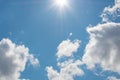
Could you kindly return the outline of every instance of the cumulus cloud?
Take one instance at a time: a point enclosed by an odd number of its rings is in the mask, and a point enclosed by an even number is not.
[[[88,68],[94,68],[96,64],[100,64],[100,65],[103,69],[104,70],[109,70],[120,73],[120,57],[119,59],[120,55],[120,23],[116,23],[112,22],[110,23],[100,24],[94,27],[88,27],[87,30],[90,35],[90,40],[86,47],[84,56],[83,57],[83,61],[87,64]]]
[[[110,7],[105,7],[105,10],[104,8],[103,12],[101,16],[104,22],[109,22],[114,21],[118,18],[120,18],[120,0],[115,0],[115,5],[112,7],[108,6]]]
[[[120,79],[119,79],[114,76],[110,76],[106,79],[109,80],[120,80]]]
[[[47,75],[49,80],[74,80],[74,77],[77,76],[82,76],[84,73],[82,69],[80,68],[83,63],[79,60],[74,60],[73,56],[74,52],[75,52],[77,51],[80,44],[80,41],[78,40],[73,41],[69,40],[64,40],[63,43],[62,41],[58,47],[57,58],[59,58],[59,59],[57,64],[60,70],[61,71],[58,71],[52,68],[54,67],[50,66],[46,67],[46,70],[48,74]],[[62,59],[63,57],[67,57],[69,59],[61,61],[60,62],[61,57]]]
[[[78,49],[80,45],[79,46],[80,41],[78,40],[71,41],[68,39],[63,41],[62,41],[57,48],[58,52],[57,51],[57,56],[58,58],[65,57],[69,57],[73,56],[73,53],[77,52],[77,48]]]
[[[71,61],[62,62],[64,63],[59,63],[60,68],[60,72],[58,72],[51,67],[47,67],[46,70],[47,68],[48,76],[49,80],[74,80],[75,75],[76,76],[80,76],[84,74],[84,72],[80,69],[81,63],[81,61],[79,60],[75,60],[77,61],[69,60]]]
[[[2,39],[0,42],[0,80],[19,80],[20,74],[22,72],[25,70],[25,67],[28,60],[31,64],[31,65],[35,66],[33,65],[39,65],[39,61],[35,58],[34,57],[32,54],[29,54],[29,49],[23,45],[17,45],[14,43],[9,39]]]
[[[120,16],[120,0],[115,0],[115,5],[114,5],[111,7],[105,7],[101,16],[103,20],[104,22],[105,20],[105,23],[99,24],[95,26],[91,27],[93,26],[87,27],[87,32],[89,33],[90,37],[90,39],[87,45],[85,50],[85,54],[83,56],[82,61],[87,65],[88,69],[92,69],[99,65],[102,69],[104,71],[109,71],[107,70],[111,71],[116,72],[120,74],[120,23],[115,21],[116,18],[117,20]],[[112,80],[111,78],[110,80]]]

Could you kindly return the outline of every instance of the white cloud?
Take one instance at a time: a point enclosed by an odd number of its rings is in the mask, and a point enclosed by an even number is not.
[[[57,58],[59,58],[58,62],[57,64],[60,70],[61,71],[54,70],[53,67],[50,66],[46,67],[46,70],[48,74],[47,75],[49,80],[74,80],[74,77],[77,76],[82,76],[84,73],[82,69],[80,67],[83,63],[79,60],[74,60],[73,54],[75,51],[76,53],[79,46],[80,41],[78,40],[73,41],[69,40],[64,40],[63,43],[62,41],[58,47]],[[60,59],[64,57],[68,57],[68,60],[63,60],[61,63]]]
[[[112,7],[108,6],[110,7],[105,7],[105,10],[104,8],[103,12],[101,16],[103,20],[103,21],[107,22],[117,20],[115,19],[120,18],[120,0],[115,0],[115,5]]]
[[[117,78],[113,76],[110,76],[106,79],[109,80],[120,80],[120,79]]]
[[[39,64],[39,62],[37,58],[34,58],[34,56],[30,54],[29,55],[28,57],[27,57],[30,62],[30,64],[36,67],[37,67],[41,66]]]
[[[104,71],[109,70],[114,72],[118,72],[120,74],[120,45],[120,23],[118,23],[112,22],[116,19],[120,17],[120,0],[115,0],[115,5],[112,7],[105,7],[105,9],[103,11],[102,15],[101,15],[103,19],[106,23],[102,24],[97,24],[99,25],[92,27],[88,27],[87,30],[88,34],[89,32],[90,38],[89,43],[87,45],[85,50],[85,54],[84,54],[82,59],[85,64],[86,64],[89,69],[95,68],[95,67],[97,64],[101,66]]]
[[[83,63],[79,60],[73,61],[75,60],[68,60],[70,61],[66,61],[62,63],[59,63],[60,72],[58,72],[51,67],[47,67],[46,69],[48,74],[48,79],[51,80],[74,80],[74,77],[77,76],[81,76],[85,73],[80,69],[80,67],[82,64],[80,63]]]
[[[88,68],[94,68],[96,64],[100,64],[100,65],[103,69],[104,70],[108,70],[120,73],[120,23],[116,23],[112,22],[110,23],[100,24],[94,27],[88,27],[87,30],[90,35],[90,39],[88,44],[87,45],[85,50],[85,54],[83,56],[83,62],[87,64]]]
[[[78,49],[80,45],[79,46],[80,42],[79,40],[70,41],[69,39],[66,40],[62,41],[59,45],[57,49],[58,50],[57,55],[58,58],[65,57],[69,57],[73,56],[73,53],[77,52],[77,48]]]
[[[30,61],[31,65],[34,65],[32,66],[39,64],[38,60],[35,58],[34,58],[32,54],[29,54],[29,49],[23,45],[17,45],[14,43],[9,39],[2,39],[0,42],[0,80],[19,80],[20,74],[21,71],[22,73],[25,69],[25,68],[27,61]],[[33,58],[28,58],[31,57]]]

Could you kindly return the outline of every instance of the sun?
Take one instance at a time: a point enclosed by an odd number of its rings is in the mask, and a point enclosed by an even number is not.
[[[70,0],[49,0],[50,2],[50,7],[49,8],[55,11],[59,14],[62,15],[67,14],[65,13],[71,10],[71,4]]]
[[[64,8],[68,7],[68,0],[55,0],[55,2],[54,2],[56,6],[60,9],[66,9]]]
[[[68,1],[66,0],[55,0],[56,5],[61,8],[63,8],[67,6],[68,5]]]

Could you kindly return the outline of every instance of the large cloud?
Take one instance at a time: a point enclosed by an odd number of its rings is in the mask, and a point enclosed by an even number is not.
[[[87,30],[90,35],[90,40],[86,47],[84,56],[83,57],[83,61],[87,64],[88,68],[94,68],[96,64],[100,64],[100,65],[103,69],[104,70],[109,70],[120,73],[120,23],[116,23],[112,22],[110,23],[100,24],[94,27],[88,27]]]
[[[34,57],[32,54],[29,54],[29,49],[23,45],[17,45],[14,43],[9,39],[2,39],[0,42],[0,80],[19,80],[20,74],[22,72],[25,70],[25,67],[28,60],[33,66],[39,65],[39,61],[35,58]]]
[[[77,76],[81,76],[85,73],[80,69],[80,67],[83,63],[79,60],[74,60],[74,55],[73,57],[74,51],[75,53],[78,49],[80,44],[80,42],[81,41],[77,40],[72,41],[68,39],[63,41],[62,41],[58,47],[57,57],[58,61],[58,64],[57,64],[60,70],[58,73],[58,71],[53,69],[54,68],[50,66],[46,67],[47,73],[48,73],[47,75],[49,80],[74,80],[74,77]],[[67,59],[61,61],[61,60],[63,57],[67,57]]]
[[[108,6],[110,7],[105,7],[105,10],[104,8],[103,12],[101,16],[103,20],[103,21],[107,22],[110,21],[114,21],[119,18],[120,20],[120,0],[115,0],[115,5],[112,7]]]
[[[90,38],[89,43],[87,45],[85,50],[85,54],[84,54],[82,59],[85,64],[87,64],[87,67],[91,69],[96,67],[94,66],[98,65],[101,66],[102,69],[106,71],[107,70],[113,71],[114,72],[118,72],[120,75],[120,23],[117,23],[113,22],[114,20],[119,18],[120,16],[120,0],[115,0],[115,5],[112,7],[106,7],[103,11],[102,15],[101,15],[104,22],[105,20],[105,23],[99,24],[93,27],[88,27],[87,30],[88,34],[89,32]]]

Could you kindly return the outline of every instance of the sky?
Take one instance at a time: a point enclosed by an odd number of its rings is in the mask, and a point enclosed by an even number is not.
[[[120,80],[120,0],[0,0],[0,80]]]

